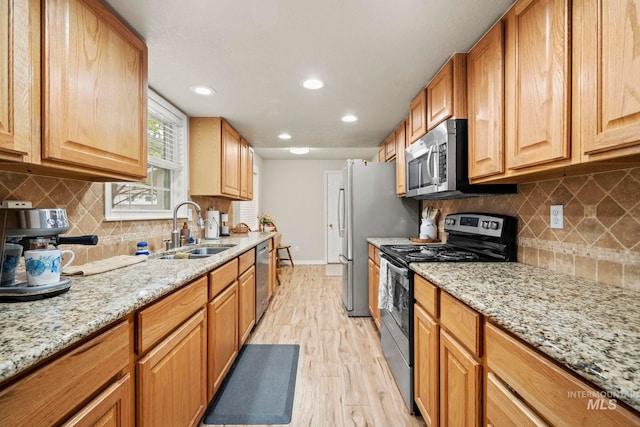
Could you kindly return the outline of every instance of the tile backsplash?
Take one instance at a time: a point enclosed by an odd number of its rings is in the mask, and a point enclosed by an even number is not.
[[[440,208],[443,215],[454,212],[474,211],[495,213],[516,216],[518,220],[518,260],[527,264],[599,281],[607,284],[640,290],[640,168],[623,170],[520,184],[519,194],[440,201],[425,201],[424,204]],[[550,205],[564,205],[564,228],[553,230],[550,226]],[[441,234],[443,224],[440,220]]]
[[[518,220],[518,260],[524,263],[595,280],[603,283],[640,290],[640,167],[631,169],[521,184],[518,194],[442,201],[425,201],[424,203],[440,208],[443,213],[470,211],[489,212],[516,216]],[[121,254],[134,254],[137,241],[147,240],[152,251],[163,247],[163,239],[169,239],[172,225],[170,220],[132,221],[104,221],[104,184],[13,173],[0,172],[0,200],[31,200],[34,207],[57,207],[66,208],[71,227],[65,235],[97,234],[100,242],[98,246],[71,246],[76,254],[76,265]],[[193,197],[204,210],[211,206],[230,213],[231,203],[227,200],[208,197]],[[564,205],[564,229],[549,228],[550,205]]]
[[[98,246],[65,245],[65,249],[72,249],[76,255],[74,264],[78,265],[119,255],[135,253],[136,245],[138,241],[147,241],[151,251],[164,248],[163,239],[169,239],[172,226],[172,220],[114,221],[104,221],[104,184],[15,173],[0,172],[0,200],[24,200],[33,202],[33,208],[66,208],[70,226],[68,232],[62,236],[90,235],[94,234],[98,236],[99,242]],[[230,201],[209,197],[192,198],[205,210],[211,206],[229,213],[231,206]]]

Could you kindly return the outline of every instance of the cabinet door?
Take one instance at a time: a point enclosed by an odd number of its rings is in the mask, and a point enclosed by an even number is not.
[[[207,405],[206,385],[206,357],[207,329],[205,312],[203,308],[140,360],[137,365],[137,425],[158,427],[189,426],[197,425]]]
[[[236,357],[239,349],[238,342],[238,282],[236,281],[208,304],[208,321],[209,327],[208,338],[209,353],[208,362],[208,401],[212,398],[218,389]]]
[[[445,331],[441,330],[440,337],[440,426],[479,426],[481,421],[481,365],[467,350]]]
[[[127,427],[131,425],[133,414],[131,407],[132,398],[131,387],[131,378],[128,373],[127,375],[115,383],[93,400],[90,404],[86,406],[70,420],[63,424],[64,427]]]
[[[466,54],[460,53],[456,53],[450,59],[429,83],[426,90],[427,111],[426,109],[427,130],[430,130],[446,119],[453,117],[460,118],[466,118]]]
[[[146,177],[147,157],[146,133],[147,103],[147,46],[130,30],[99,0],[44,0],[43,5],[44,40],[42,69],[43,77],[43,127],[42,158],[44,163],[53,163],[88,168],[107,175],[126,176],[137,179]]]
[[[249,200],[253,200],[254,180],[253,168],[254,160],[254,150],[248,145],[247,168],[247,199]]]
[[[504,173],[504,52],[503,21],[499,21],[474,47],[469,53],[467,57],[468,129],[469,178],[480,178]]]
[[[246,200],[248,197],[248,168],[249,146],[247,142],[242,137],[240,140],[240,198]]]
[[[438,425],[438,402],[439,386],[438,382],[439,360],[438,326],[435,320],[430,316],[419,305],[415,304],[414,307],[414,391],[415,401],[427,425],[434,427]]]
[[[378,151],[378,161],[380,162],[384,162],[387,160],[385,159],[386,153],[386,146],[384,142],[379,146]]]
[[[239,347],[243,347],[242,346],[248,337],[255,323],[255,267],[251,266],[249,270],[244,273],[238,278],[239,300]]]
[[[385,141],[385,160],[388,161],[395,159],[396,153],[396,149],[395,132],[392,132],[387,138]]]
[[[368,285],[369,290],[368,294],[369,304],[369,310],[376,325],[379,331],[380,327],[380,312],[378,306],[378,297],[379,275],[379,268],[372,259],[368,259]]]
[[[403,121],[395,131],[396,174],[396,194],[400,196],[404,195],[406,192],[406,154],[405,150],[406,146],[406,126],[405,128],[406,121]]]
[[[640,65],[638,58],[640,23],[637,17],[640,10],[640,1],[615,2],[606,0],[584,0],[573,4],[573,36],[574,113],[574,140],[580,140],[586,160],[597,160],[624,154],[639,153],[640,133]]]
[[[240,178],[241,146],[239,134],[225,121],[222,126],[221,169],[221,194],[238,198],[240,195]]]
[[[411,143],[423,136],[427,132],[426,105],[426,89],[421,91],[411,102],[409,108],[409,117],[407,133]]]
[[[569,49],[569,11],[568,0],[519,0],[506,16],[506,26],[505,115],[507,146],[507,166],[512,170],[570,158],[569,111],[570,88],[569,75],[570,66]]]
[[[39,64],[39,2],[33,1],[8,0],[3,2],[0,8],[0,159],[19,161],[30,161],[32,140],[37,147],[40,143],[39,124],[40,111],[39,104],[40,73]]]

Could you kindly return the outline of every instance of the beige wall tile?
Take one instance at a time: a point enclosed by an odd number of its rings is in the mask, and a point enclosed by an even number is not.
[[[603,260],[599,260],[597,264],[597,280],[601,282],[616,286],[622,286],[622,279],[623,269],[621,263]]]
[[[623,279],[623,286],[627,288],[636,289],[634,290],[640,291],[640,265],[634,264],[627,264],[629,265],[624,265],[623,270],[624,274]]]
[[[594,259],[592,258],[580,256],[575,256],[575,275],[581,277],[592,280],[597,280],[597,265]]]

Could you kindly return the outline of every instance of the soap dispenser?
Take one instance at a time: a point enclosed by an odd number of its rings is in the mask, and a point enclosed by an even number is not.
[[[181,245],[183,245],[189,242],[190,232],[187,222],[185,221],[181,230],[180,231],[180,235]]]

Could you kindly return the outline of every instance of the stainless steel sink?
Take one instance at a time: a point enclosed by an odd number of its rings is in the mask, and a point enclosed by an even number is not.
[[[188,258],[180,257],[181,256],[176,257],[176,254],[169,254],[161,256],[157,259],[197,259],[206,258],[218,253],[225,251],[231,248],[236,245],[222,245],[218,246],[213,246],[199,247],[177,252],[183,254],[188,253]]]

